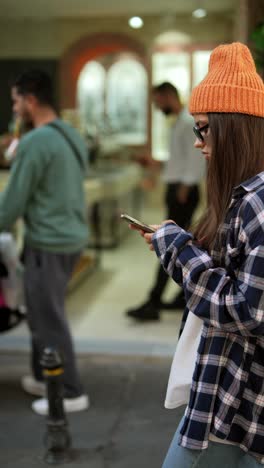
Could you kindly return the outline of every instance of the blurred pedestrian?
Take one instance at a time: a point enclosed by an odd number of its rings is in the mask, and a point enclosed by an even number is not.
[[[89,405],[88,396],[84,393],[76,363],[70,331],[64,308],[65,294],[68,281],[80,254],[87,242],[87,229],[83,183],[86,169],[87,154],[85,145],[76,131],[58,118],[54,105],[51,79],[45,72],[34,70],[24,73],[17,78],[12,88],[13,111],[26,124],[31,124],[34,128],[21,138],[12,167],[7,187],[0,196],[0,230],[9,230],[18,218],[23,218],[25,226],[24,243],[25,291],[28,321],[32,340],[32,375],[23,377],[22,382],[23,389],[31,394],[44,397],[33,402],[32,409],[39,414],[48,414],[48,402],[45,396],[45,388],[40,361],[44,347],[55,347],[62,355],[64,367],[63,381],[64,385],[64,406],[66,411],[78,411],[86,409]]]
[[[198,158],[192,142],[192,119],[187,110],[181,102],[178,90],[170,82],[164,82],[152,89],[152,98],[155,106],[163,112],[167,116],[174,116],[174,122],[170,129],[169,154],[169,158],[165,165],[163,173],[163,179],[166,185],[165,202],[168,218],[173,220],[183,228],[188,228],[195,210],[199,202],[199,185],[204,174],[204,164],[202,160]],[[126,312],[128,316],[139,321],[160,320],[160,311],[163,309],[184,309],[186,303],[182,289],[170,303],[164,303],[162,297],[169,279],[162,266],[159,266],[153,287],[151,289],[145,302],[138,307],[130,309]]]

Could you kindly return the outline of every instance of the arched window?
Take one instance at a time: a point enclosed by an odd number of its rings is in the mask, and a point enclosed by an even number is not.
[[[82,125],[88,135],[92,135],[97,134],[104,118],[104,100],[105,78],[105,71],[103,66],[98,61],[89,61],[83,68],[79,76],[77,87],[77,99]]]
[[[83,68],[79,76],[77,87],[77,98],[82,124],[87,134],[114,137],[115,141],[122,144],[133,145],[138,145],[145,144],[147,139],[147,104],[148,82],[147,74],[143,65],[131,54],[111,54],[106,61],[106,56],[98,57],[97,61],[89,61]],[[112,59],[109,65],[109,57]]]
[[[110,67],[107,74],[106,91],[106,114],[113,130],[121,143],[132,144],[144,144],[146,141],[147,127],[147,90],[148,86],[147,79],[147,75],[145,69],[141,63],[132,57],[130,58],[121,58]]]

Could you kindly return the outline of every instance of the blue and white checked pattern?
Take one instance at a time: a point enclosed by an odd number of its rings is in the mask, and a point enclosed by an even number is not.
[[[192,385],[190,398],[180,436],[180,445],[192,449],[203,449],[207,447],[210,432],[220,439],[225,439],[238,445],[257,459],[260,463],[264,465],[264,171],[236,188],[224,223],[220,229],[217,243],[210,254],[194,241],[192,234],[171,223],[162,226],[153,236],[153,246],[165,270],[184,290],[188,309],[204,321],[202,336],[199,347]]]

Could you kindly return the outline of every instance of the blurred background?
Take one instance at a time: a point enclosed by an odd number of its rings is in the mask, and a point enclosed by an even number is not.
[[[19,73],[29,68],[42,68],[52,76],[55,85],[57,106],[61,117],[77,128],[85,139],[90,157],[90,165],[85,186],[87,197],[88,231],[87,249],[76,270],[69,288],[68,303],[69,316],[79,350],[92,350],[136,352],[158,352],[171,353],[175,345],[181,314],[166,313],[160,323],[136,325],[129,322],[124,313],[129,306],[133,306],[144,298],[155,273],[156,260],[135,233],[130,231],[118,218],[123,210],[145,222],[158,222],[164,217],[162,200],[163,186],[159,176],[158,164],[168,158],[167,135],[168,127],[164,116],[152,106],[150,96],[151,87],[164,81],[169,81],[179,89],[184,103],[187,104],[191,89],[203,78],[207,71],[210,52],[217,44],[238,41],[246,43],[253,52],[259,72],[263,77],[264,63],[264,0],[135,0],[128,2],[115,0],[0,0],[0,189],[5,186],[11,164],[6,151],[13,139],[20,136],[19,124],[13,119],[10,95],[10,81]],[[27,349],[27,328],[22,325],[3,337],[0,347]],[[175,286],[171,284],[166,295],[171,295]],[[20,241],[18,228],[16,239]]]

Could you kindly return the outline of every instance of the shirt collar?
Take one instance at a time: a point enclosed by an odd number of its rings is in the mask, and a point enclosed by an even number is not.
[[[255,191],[260,187],[264,185],[264,171],[249,179],[235,187],[233,193],[233,197],[236,198],[238,197],[245,192],[248,192]]]

